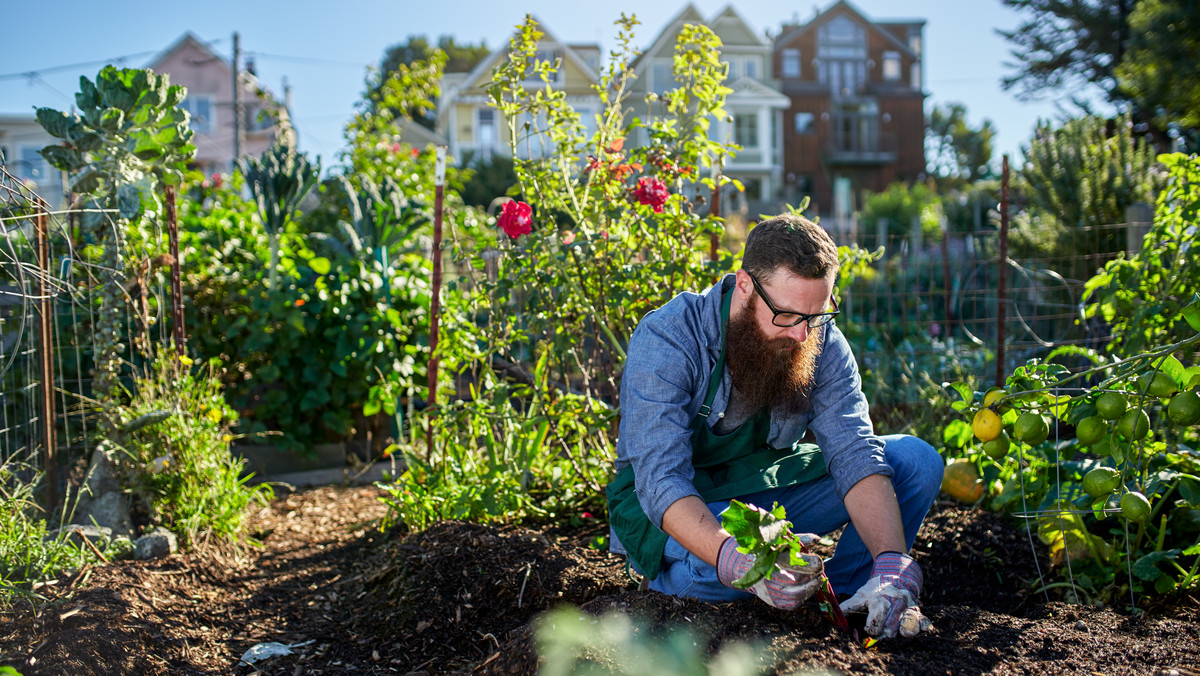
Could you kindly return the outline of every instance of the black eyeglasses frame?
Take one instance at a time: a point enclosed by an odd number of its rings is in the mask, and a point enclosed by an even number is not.
[[[808,322],[808,329],[814,329],[823,326],[833,320],[840,312],[836,300],[831,293],[830,302],[834,309],[830,312],[809,314],[777,309],[767,295],[754,275],[746,271],[747,275],[751,280],[756,291],[773,314],[772,324],[782,328],[789,328],[798,325],[803,322]],[[799,317],[793,323],[780,323],[779,315],[793,315]],[[828,317],[814,325],[812,320]]]

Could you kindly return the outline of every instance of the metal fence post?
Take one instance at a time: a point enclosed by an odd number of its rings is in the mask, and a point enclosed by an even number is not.
[[[48,514],[53,512],[58,503],[58,466],[55,433],[54,379],[52,358],[53,338],[53,299],[48,281],[51,272],[49,262],[48,216],[49,205],[39,198],[37,215],[35,221],[38,268],[38,292],[40,312],[38,327],[40,348],[40,410],[46,489],[46,506]]]
[[[997,330],[996,383],[998,387],[1003,387],[1006,378],[1005,367],[1005,324],[1006,320],[1007,246],[1007,240],[1009,221],[1009,180],[1010,172],[1008,154],[1003,155],[1000,213],[999,250],[999,261],[997,293]]]
[[[176,196],[176,187],[168,184],[165,189],[166,214],[169,237],[169,246],[171,273],[172,305],[173,334],[176,350],[181,357],[186,355],[186,342],[183,312],[183,306],[181,282],[181,265],[179,249]]]
[[[1137,202],[1125,208],[1126,232],[1126,253],[1131,258],[1136,256],[1142,247],[1142,241],[1150,229],[1153,219],[1153,209],[1150,204],[1143,202]]]

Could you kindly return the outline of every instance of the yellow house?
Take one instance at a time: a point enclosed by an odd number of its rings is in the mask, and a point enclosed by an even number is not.
[[[487,91],[496,68],[508,54],[507,45],[478,64],[471,72],[464,74],[447,74],[444,80],[436,118],[436,131],[447,140],[451,154],[465,164],[492,157],[511,155],[508,126],[500,112],[492,106]],[[589,134],[596,128],[596,115],[601,112],[601,102],[594,88],[599,83],[600,47],[594,44],[568,44],[560,40],[547,28],[539,23],[539,28],[544,34],[538,45],[538,59],[561,64],[549,83],[550,87],[564,92],[568,102],[579,114]],[[552,151],[543,135],[536,133],[522,140],[516,152],[519,157],[540,157]],[[534,74],[525,84],[530,88],[541,88],[548,85]],[[531,120],[533,131],[545,128]]]

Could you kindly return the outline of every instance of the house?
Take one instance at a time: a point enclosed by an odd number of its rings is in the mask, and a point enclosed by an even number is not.
[[[61,140],[53,137],[40,126],[34,114],[22,114],[0,115],[0,162],[8,173],[28,186],[55,209],[65,202],[63,175],[41,156],[39,151],[46,146],[59,144]]]
[[[492,106],[487,90],[491,83],[493,71],[508,54],[507,46],[492,53],[467,74],[446,74],[442,84],[443,93],[438,106],[435,129],[438,134],[447,139],[450,154],[465,163],[494,156],[511,156],[508,127],[500,112]],[[600,49],[598,45],[572,45],[558,39],[552,31],[539,22],[539,30],[544,34],[538,44],[538,59],[549,62],[560,61],[560,66],[548,84],[551,88],[564,92],[567,101],[580,115],[586,134],[590,135],[595,129],[595,116],[600,112],[601,102],[593,86],[599,83]],[[541,157],[553,151],[546,136],[535,133],[521,139],[517,149],[518,156]],[[532,89],[548,85],[538,76],[533,74],[525,84]],[[533,130],[544,130],[546,124],[531,120]]]
[[[192,33],[187,32],[147,65],[156,72],[169,74],[171,84],[187,86],[188,92],[180,106],[190,111],[193,142],[197,149],[192,165],[205,173],[231,171],[235,158],[235,129],[241,127],[237,144],[241,156],[259,156],[271,146],[279,127],[276,123],[277,112],[282,106],[260,83],[250,68],[239,73],[238,111],[234,111],[233,90],[233,69],[229,61],[217,55]],[[240,125],[235,125],[235,120],[240,118]]]
[[[784,25],[774,42],[773,65],[782,92],[790,99],[783,132],[785,189],[788,201],[794,203],[806,195],[812,198],[814,211],[844,225],[862,204],[863,191],[883,192],[890,183],[919,181],[925,173],[922,53],[923,20],[870,20],[846,0],[839,0],[806,23]]]
[[[741,211],[757,216],[758,211],[775,211],[783,194],[783,170],[784,166],[782,124],[789,101],[776,87],[772,75],[772,47],[765,37],[757,34],[732,6],[726,7],[709,20],[705,19],[691,2],[667,23],[650,45],[633,63],[636,79],[633,83],[629,100],[635,116],[664,115],[662,104],[645,103],[647,93],[663,93],[677,86],[672,73],[675,43],[685,24],[706,25],[722,42],[720,60],[729,66],[726,84],[732,91],[725,100],[726,119],[713,120],[708,136],[715,140],[734,143],[741,148],[722,170],[724,174],[741,182],[745,189],[741,194],[730,189],[723,200],[723,212]],[[634,140],[645,144],[647,138],[643,131]]]

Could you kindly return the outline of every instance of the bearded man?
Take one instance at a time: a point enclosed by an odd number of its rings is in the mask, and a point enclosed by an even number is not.
[[[625,554],[652,590],[716,603],[754,595],[772,606],[792,610],[814,592],[822,570],[837,593],[854,595],[842,604],[845,611],[867,610],[867,631],[874,636],[914,635],[931,627],[917,606],[924,576],[908,552],[941,484],[943,461],[929,444],[912,436],[874,434],[855,359],[834,320],[839,311],[832,293],[839,264],[836,245],[822,228],[802,216],[784,215],[759,223],[747,237],[741,267],[702,294],[684,293],[644,317],[631,338],[621,388],[621,416],[615,479],[607,488],[613,551]],[[783,505],[796,533],[823,534],[845,527],[829,561],[811,555],[803,566],[784,566],[746,591],[732,586],[753,564],[753,557],[737,551],[736,541],[722,528],[717,518],[733,498],[768,510],[776,503]]]

